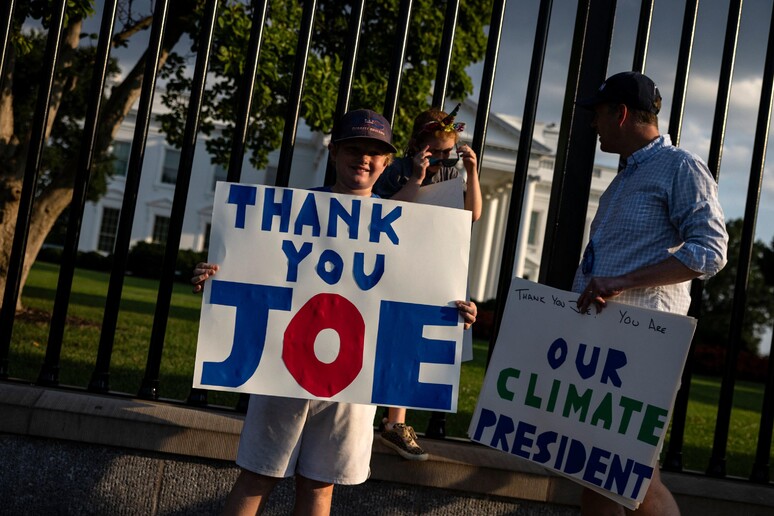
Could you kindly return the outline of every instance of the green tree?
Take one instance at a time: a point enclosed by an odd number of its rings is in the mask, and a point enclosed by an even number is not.
[[[742,219],[735,219],[727,222],[727,230],[729,234],[728,262],[724,269],[705,282],[702,300],[702,309],[697,328],[697,341],[704,344],[723,346],[727,342],[734,297],[734,290],[738,265],[738,259],[743,223]],[[763,332],[774,322],[774,274],[772,268],[771,257],[774,252],[774,241],[770,250],[762,241],[756,241],[753,246],[752,256],[748,281],[747,298],[742,331],[742,347],[756,353]]]
[[[46,143],[31,221],[21,281],[22,286],[44,240],[71,198],[94,54],[95,35],[83,33],[84,20],[94,15],[95,0],[69,0],[66,25],[61,48],[61,65],[57,71],[46,134]],[[11,32],[13,44],[8,53],[0,93],[0,293],[4,290],[27,157],[33,111],[40,77],[45,31],[26,28],[32,25],[48,27],[49,0],[18,0]],[[272,0],[266,24],[247,143],[251,162],[257,167],[265,165],[268,153],[280,145],[302,4],[296,0]],[[219,8],[216,39],[200,132],[209,136],[207,145],[217,163],[227,164],[237,103],[236,96],[245,66],[247,44],[252,18],[251,1],[222,0]],[[318,6],[301,115],[314,130],[331,130],[344,49],[349,8],[344,1],[320,0]],[[414,6],[396,121],[397,144],[403,144],[413,116],[428,106],[442,32],[445,0],[416,0]],[[160,63],[167,90],[161,94],[170,112],[161,122],[170,142],[180,142],[190,87],[189,67],[195,56],[204,0],[171,0]],[[399,0],[372,0],[367,5],[351,107],[370,107],[379,110],[383,105],[394,48]],[[100,116],[90,191],[95,198],[103,192],[111,171],[110,146],[119,127],[139,97],[147,55],[143,53],[121,76],[115,62],[110,69],[113,85],[107,89]],[[484,27],[491,10],[491,0],[469,0],[460,7],[448,92],[450,97],[462,99],[472,92],[472,82],[464,68],[483,57],[486,41]],[[128,46],[152,25],[151,2],[120,1],[118,26],[112,40],[113,47]]]

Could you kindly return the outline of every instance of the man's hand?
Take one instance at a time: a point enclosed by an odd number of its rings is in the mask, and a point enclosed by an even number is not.
[[[587,312],[592,303],[596,305],[596,312],[599,314],[606,305],[606,299],[620,295],[624,290],[623,282],[621,277],[594,277],[588,284],[577,300],[577,308],[582,314]]]

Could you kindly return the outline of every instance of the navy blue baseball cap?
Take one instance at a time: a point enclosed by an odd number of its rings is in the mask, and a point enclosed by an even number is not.
[[[364,138],[377,141],[381,143],[386,153],[396,153],[397,149],[392,145],[392,132],[390,124],[385,117],[369,109],[360,109],[350,111],[343,115],[339,121],[335,124],[332,135],[332,142],[337,143],[348,140],[359,138]]]
[[[624,104],[630,108],[658,114],[660,106],[661,95],[654,82],[648,77],[640,73],[632,71],[628,71],[613,75],[604,82],[593,96],[579,100],[575,103],[581,107],[590,108],[605,103]]]

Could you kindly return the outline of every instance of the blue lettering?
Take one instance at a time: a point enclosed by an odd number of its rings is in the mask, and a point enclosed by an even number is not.
[[[497,422],[497,417],[496,413],[491,410],[484,408],[482,408],[480,413],[478,422],[474,433],[473,440],[480,442],[482,435],[483,431],[487,428],[493,426]]]
[[[548,446],[556,441],[558,437],[558,433],[553,431],[548,431],[540,434],[537,439],[536,444],[538,452],[533,455],[532,460],[541,464],[546,464],[551,458],[551,453],[548,449]]]
[[[309,226],[312,231],[312,236],[319,237],[320,233],[320,222],[317,210],[316,199],[314,193],[308,193],[306,198],[303,203],[295,222],[294,227],[294,235],[303,235],[303,226]]]
[[[436,306],[388,301],[381,301],[375,363],[380,365],[375,369],[372,396],[372,402],[379,405],[420,406],[433,410],[447,410],[451,409],[452,393],[452,386],[445,384],[431,384],[419,382],[420,363],[454,364],[456,343],[452,341],[425,339],[422,335],[424,326],[454,326],[458,324],[459,315],[456,308],[447,306]]]
[[[600,382],[604,384],[610,382],[615,386],[620,388],[622,384],[622,380],[618,374],[617,370],[621,368],[627,364],[627,358],[625,353],[616,349],[610,348],[607,354],[605,364],[601,375]]]
[[[501,414],[498,420],[497,425],[491,440],[490,446],[494,448],[498,448],[506,452],[509,450],[507,436],[513,432],[515,428],[513,420],[509,417]]]
[[[343,259],[334,250],[325,250],[320,256],[316,270],[319,277],[328,284],[331,285],[338,283],[343,273]],[[326,263],[331,265],[330,270],[326,267]]]
[[[626,461],[625,467],[622,465],[620,456],[614,453],[608,472],[607,480],[604,485],[604,489],[610,491],[615,490],[619,495],[623,495],[634,464],[634,460],[628,459]],[[613,486],[615,483],[615,489]]]
[[[253,206],[256,202],[256,195],[257,187],[237,184],[232,184],[229,189],[228,204],[237,204],[236,218],[234,228],[244,229],[245,225],[246,211],[246,206]]]
[[[358,237],[359,221],[361,205],[361,201],[356,199],[352,199],[352,214],[348,213],[340,202],[335,198],[330,198],[330,208],[328,224],[327,236],[337,238],[337,219],[341,219],[347,226],[349,230],[349,238],[355,241]]]
[[[288,288],[276,287],[215,280],[211,280],[210,304],[236,307],[234,337],[230,355],[222,362],[203,362],[201,384],[229,387],[237,387],[245,383],[255,372],[260,362],[266,338],[269,310],[291,310],[292,289]]]
[[[262,217],[262,222],[261,229],[264,231],[272,231],[273,216],[280,216],[280,226],[279,231],[287,234],[289,226],[292,203],[293,190],[289,189],[283,190],[283,195],[281,203],[274,202],[276,192],[276,188],[266,188],[265,193]]]
[[[371,221],[369,228],[369,242],[379,243],[380,239],[380,234],[384,232],[394,245],[399,245],[399,239],[391,224],[397,220],[402,215],[402,207],[397,206],[388,214],[382,219],[382,211],[383,205],[376,203],[373,206]]]
[[[586,460],[586,451],[584,445],[579,441],[573,439],[571,440],[566,462],[563,469],[564,472],[571,475],[579,472],[583,470]]]
[[[651,478],[653,473],[653,468],[649,466],[639,463],[635,463],[633,469],[633,473],[638,476],[632,491],[631,498],[636,499],[642,486],[643,480],[647,478]]]
[[[604,473],[608,464],[602,462],[602,459],[609,459],[611,452],[600,449],[596,447],[592,447],[583,477],[584,480],[598,486],[602,486],[603,480],[597,477],[596,473],[600,472]]]
[[[523,421],[520,421],[517,428],[511,451],[512,454],[528,459],[530,455],[529,448],[533,447],[533,439],[529,436],[534,436],[537,429],[535,425],[530,424]],[[524,447],[528,447],[528,450],[524,451]]]
[[[286,278],[286,281],[291,282],[297,281],[298,273],[298,264],[307,256],[312,252],[312,244],[308,242],[303,244],[300,250],[296,250],[294,243],[288,240],[284,240],[282,243],[282,249],[288,260],[288,270]]]
[[[550,366],[555,370],[563,364],[566,359],[568,352],[568,347],[566,341],[561,338],[557,338],[550,346],[547,353],[547,359]]]
[[[583,358],[584,359],[587,347],[586,344],[580,343],[578,354],[576,357],[576,367],[582,379],[587,379],[594,375],[597,365],[600,352],[599,348],[595,346],[593,349],[592,356],[589,364],[584,364]]]
[[[364,254],[360,252],[356,252],[354,256],[353,274],[356,283],[361,290],[366,291],[375,286],[383,276],[385,268],[385,257],[381,254],[376,254],[376,261],[372,272],[370,275],[366,275],[364,268]]]

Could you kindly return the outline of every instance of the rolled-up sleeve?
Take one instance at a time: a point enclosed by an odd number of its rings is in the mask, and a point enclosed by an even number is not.
[[[670,219],[679,232],[684,244],[674,252],[673,256],[690,269],[700,273],[699,279],[707,279],[718,273],[726,265],[728,237],[723,212],[719,202],[717,184],[707,168],[700,162],[684,160],[674,179],[670,199]]]

